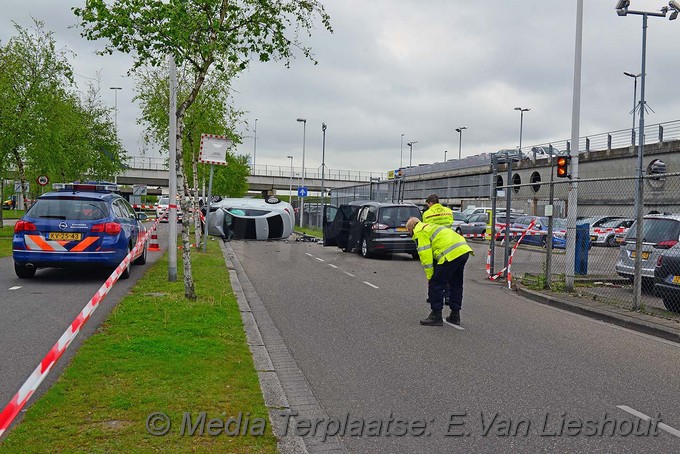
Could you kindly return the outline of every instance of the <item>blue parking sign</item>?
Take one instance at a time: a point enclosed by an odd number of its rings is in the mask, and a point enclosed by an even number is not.
[[[301,197],[307,197],[308,191],[307,187],[306,187],[300,186],[302,187],[298,187],[298,196]]]

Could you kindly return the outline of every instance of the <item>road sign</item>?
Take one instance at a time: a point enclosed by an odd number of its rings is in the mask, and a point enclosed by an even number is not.
[[[45,186],[49,183],[49,179],[47,176],[43,175],[41,175],[36,180],[39,185],[44,187]]]
[[[202,134],[200,146],[199,161],[205,163],[223,165],[227,165],[226,157],[228,148],[233,144],[227,137],[209,134]]]
[[[307,197],[308,193],[308,188],[306,187],[299,187],[297,188],[298,192],[298,196],[301,197]]]
[[[15,181],[14,184],[14,192],[18,194],[22,192],[22,189],[21,182],[17,181]],[[24,190],[23,192],[29,192],[29,184],[30,183],[26,182],[24,184]]]

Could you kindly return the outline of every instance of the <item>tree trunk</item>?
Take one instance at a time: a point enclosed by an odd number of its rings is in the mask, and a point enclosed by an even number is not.
[[[20,154],[18,148],[14,148],[12,152],[13,152],[15,160],[19,174],[19,177],[21,185],[21,195],[23,203],[24,209],[25,211],[28,208],[27,203],[28,199],[27,198],[27,194],[25,190],[26,186],[25,171],[24,164]]]
[[[177,186],[180,196],[180,206],[183,212],[182,225],[182,254],[185,294],[186,299],[195,300],[196,296],[192,273],[190,241],[190,235],[189,231],[190,227],[189,213],[191,204],[189,199],[186,195],[185,186],[185,174],[184,169],[182,140],[184,127],[183,116],[177,116],[177,155],[176,159],[177,167]]]
[[[192,140],[188,138],[189,145],[188,149],[191,150],[192,158],[192,169],[193,183],[192,204],[194,212],[193,221],[194,219],[195,233],[195,246],[197,251],[200,251],[203,231],[201,227],[201,223],[200,218],[201,214],[198,201],[199,197],[198,192],[197,159],[197,155],[194,151],[194,144]],[[207,220],[207,213],[206,218]]]

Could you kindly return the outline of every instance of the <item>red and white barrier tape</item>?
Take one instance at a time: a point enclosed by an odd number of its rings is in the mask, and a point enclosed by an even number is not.
[[[529,225],[526,230],[521,236],[517,242],[514,246],[508,260],[507,278],[508,288],[511,289],[512,278],[511,267],[512,262],[514,254],[519,245],[526,235],[527,232],[531,231],[537,219],[534,219]]]
[[[157,205],[140,205],[134,204],[131,206],[135,209],[144,209],[149,210],[156,209],[157,207]]]
[[[487,259],[486,270],[490,280],[495,280],[499,278],[505,271],[507,268],[508,285],[510,289],[511,282],[511,268],[512,258],[516,250],[521,242],[528,232],[531,232],[536,220],[533,220],[529,225],[522,233],[519,239],[513,247],[510,256],[508,260],[508,266],[499,271],[495,275],[491,276],[490,270],[490,266],[491,248],[488,252]],[[497,240],[503,232],[498,232],[494,240]]]
[[[50,350],[12,399],[0,413],[0,437],[6,431],[12,422],[48,374],[53,366],[75,338],[84,324],[88,321],[92,314],[117,281],[132,259],[138,255],[141,247],[143,251],[144,245],[151,233],[155,231],[160,220],[160,217],[153,225],[137,242],[135,246],[113,272],[105,282],[88,302],[84,308]]]

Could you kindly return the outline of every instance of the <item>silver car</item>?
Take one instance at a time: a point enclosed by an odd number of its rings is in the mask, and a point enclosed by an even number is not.
[[[288,238],[292,234],[294,226],[294,213],[293,208],[290,204],[275,197],[271,196],[266,199],[240,198],[221,199],[219,202],[211,203],[208,219],[208,230],[210,235],[219,236],[226,240],[237,239],[267,240]]]
[[[680,215],[672,214],[670,215],[648,215],[643,218],[642,243],[642,251],[641,255],[643,284],[650,287],[653,283],[654,272],[659,256],[668,249],[675,245],[680,239]],[[629,229],[621,246],[619,259],[615,267],[617,274],[632,281],[634,277],[636,234],[636,225],[635,221]]]

